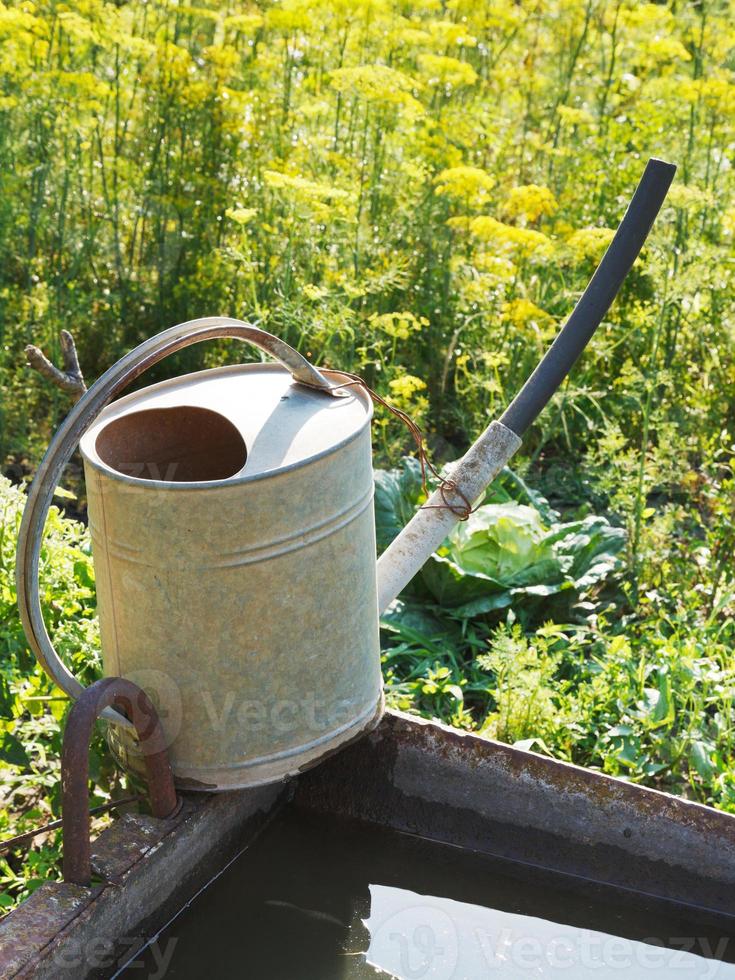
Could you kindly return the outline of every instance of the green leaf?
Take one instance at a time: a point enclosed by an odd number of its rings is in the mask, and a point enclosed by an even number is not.
[[[689,750],[688,758],[690,767],[706,780],[712,779],[717,773],[717,768],[712,762],[708,748],[703,741],[697,740],[692,743]]]
[[[57,486],[54,491],[53,497],[59,499],[76,501],[78,499],[74,493],[59,486]]]
[[[547,499],[539,492],[532,488],[516,473],[508,467],[505,467],[499,476],[489,488],[483,503],[501,503],[509,501],[528,505],[536,509],[540,515],[544,523],[550,526],[559,520],[559,513],[551,507]]]
[[[625,737],[633,734],[633,727],[626,725],[618,725],[611,728],[607,731],[607,735],[611,737]]]
[[[94,571],[91,559],[79,559],[74,564],[74,574],[77,581],[82,585],[88,588],[93,589],[95,585]]]
[[[0,675],[0,717],[7,718],[11,716],[15,698],[14,694],[11,692],[9,684],[7,680],[4,676]]]
[[[0,760],[9,765],[26,770],[30,769],[30,761],[21,742],[11,732],[5,731],[0,734]]]
[[[558,565],[555,561],[552,546],[546,541],[547,531],[537,511],[530,507],[513,503],[485,505],[477,509],[466,522],[459,524],[450,536],[452,558],[466,574],[478,573],[490,575],[506,586],[525,584],[529,576],[528,569],[541,565],[545,568],[542,575],[558,573]],[[544,581],[542,576],[533,581]]]
[[[395,600],[381,617],[381,624],[383,628],[403,636],[413,642],[423,642],[433,645],[438,639],[458,646],[462,640],[462,630],[457,622],[442,616],[440,610],[435,607],[428,607],[423,603]]]
[[[640,758],[639,748],[633,740],[627,738],[623,740],[623,746],[618,750],[616,758],[627,767],[632,768],[638,765]]]
[[[386,548],[413,516],[422,496],[422,487],[421,468],[419,462],[411,457],[404,457],[398,468],[387,470],[376,470],[375,475],[375,493],[374,500],[377,544],[379,553]]]
[[[581,593],[622,566],[619,554],[625,542],[625,533],[599,517],[588,517],[581,521],[547,527],[538,512],[531,507],[513,502],[500,504],[485,504],[452,532],[445,547],[422,570],[421,579],[433,598],[444,608],[451,608],[455,617],[468,618],[489,613],[511,605],[515,608],[565,594],[564,602],[569,603],[579,599]]]
[[[675,716],[675,710],[672,696],[670,676],[667,671],[661,670],[659,674],[658,692],[659,694],[653,715],[653,721],[656,727],[673,723]]]

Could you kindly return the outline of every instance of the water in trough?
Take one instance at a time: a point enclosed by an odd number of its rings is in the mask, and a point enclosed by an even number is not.
[[[347,820],[290,809],[284,812],[122,972],[125,980],[193,980],[242,977],[251,980],[362,980],[384,976],[410,980],[524,980],[535,977],[662,980],[735,980],[735,953],[735,938],[703,927],[694,929],[683,913],[640,898],[631,903],[621,893],[539,869]]]

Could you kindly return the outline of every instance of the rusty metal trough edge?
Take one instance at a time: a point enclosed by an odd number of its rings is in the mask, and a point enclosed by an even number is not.
[[[426,796],[427,779],[431,778],[431,803],[471,808],[475,812],[499,821],[555,833],[587,843],[611,843],[641,857],[664,862],[735,885],[735,817],[714,808],[555,759],[482,738],[432,722],[393,712],[376,732],[373,739],[389,737],[398,746],[391,781],[396,788],[409,795]],[[472,780],[463,778],[472,771]]]

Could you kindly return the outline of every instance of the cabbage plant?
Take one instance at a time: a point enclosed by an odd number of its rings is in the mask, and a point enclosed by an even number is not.
[[[579,601],[623,566],[621,552],[625,544],[625,532],[598,515],[564,523],[544,498],[530,489],[517,475],[506,469],[468,520],[459,523],[408,588],[410,596],[437,604],[444,610],[459,618],[470,618],[510,607],[527,612],[551,612],[551,604],[568,608],[572,602]],[[420,475],[416,461],[405,459],[400,469],[376,473],[376,517],[379,546],[386,547],[422,499]]]

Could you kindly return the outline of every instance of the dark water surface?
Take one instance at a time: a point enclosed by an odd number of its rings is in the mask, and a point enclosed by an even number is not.
[[[411,980],[513,980],[532,977],[663,980],[735,980],[735,966],[717,961],[735,957],[735,939],[650,900],[567,879],[537,869],[349,821],[288,809],[136,958],[122,974],[126,980],[162,978],[247,978],[251,980],[352,980],[390,976]]]

